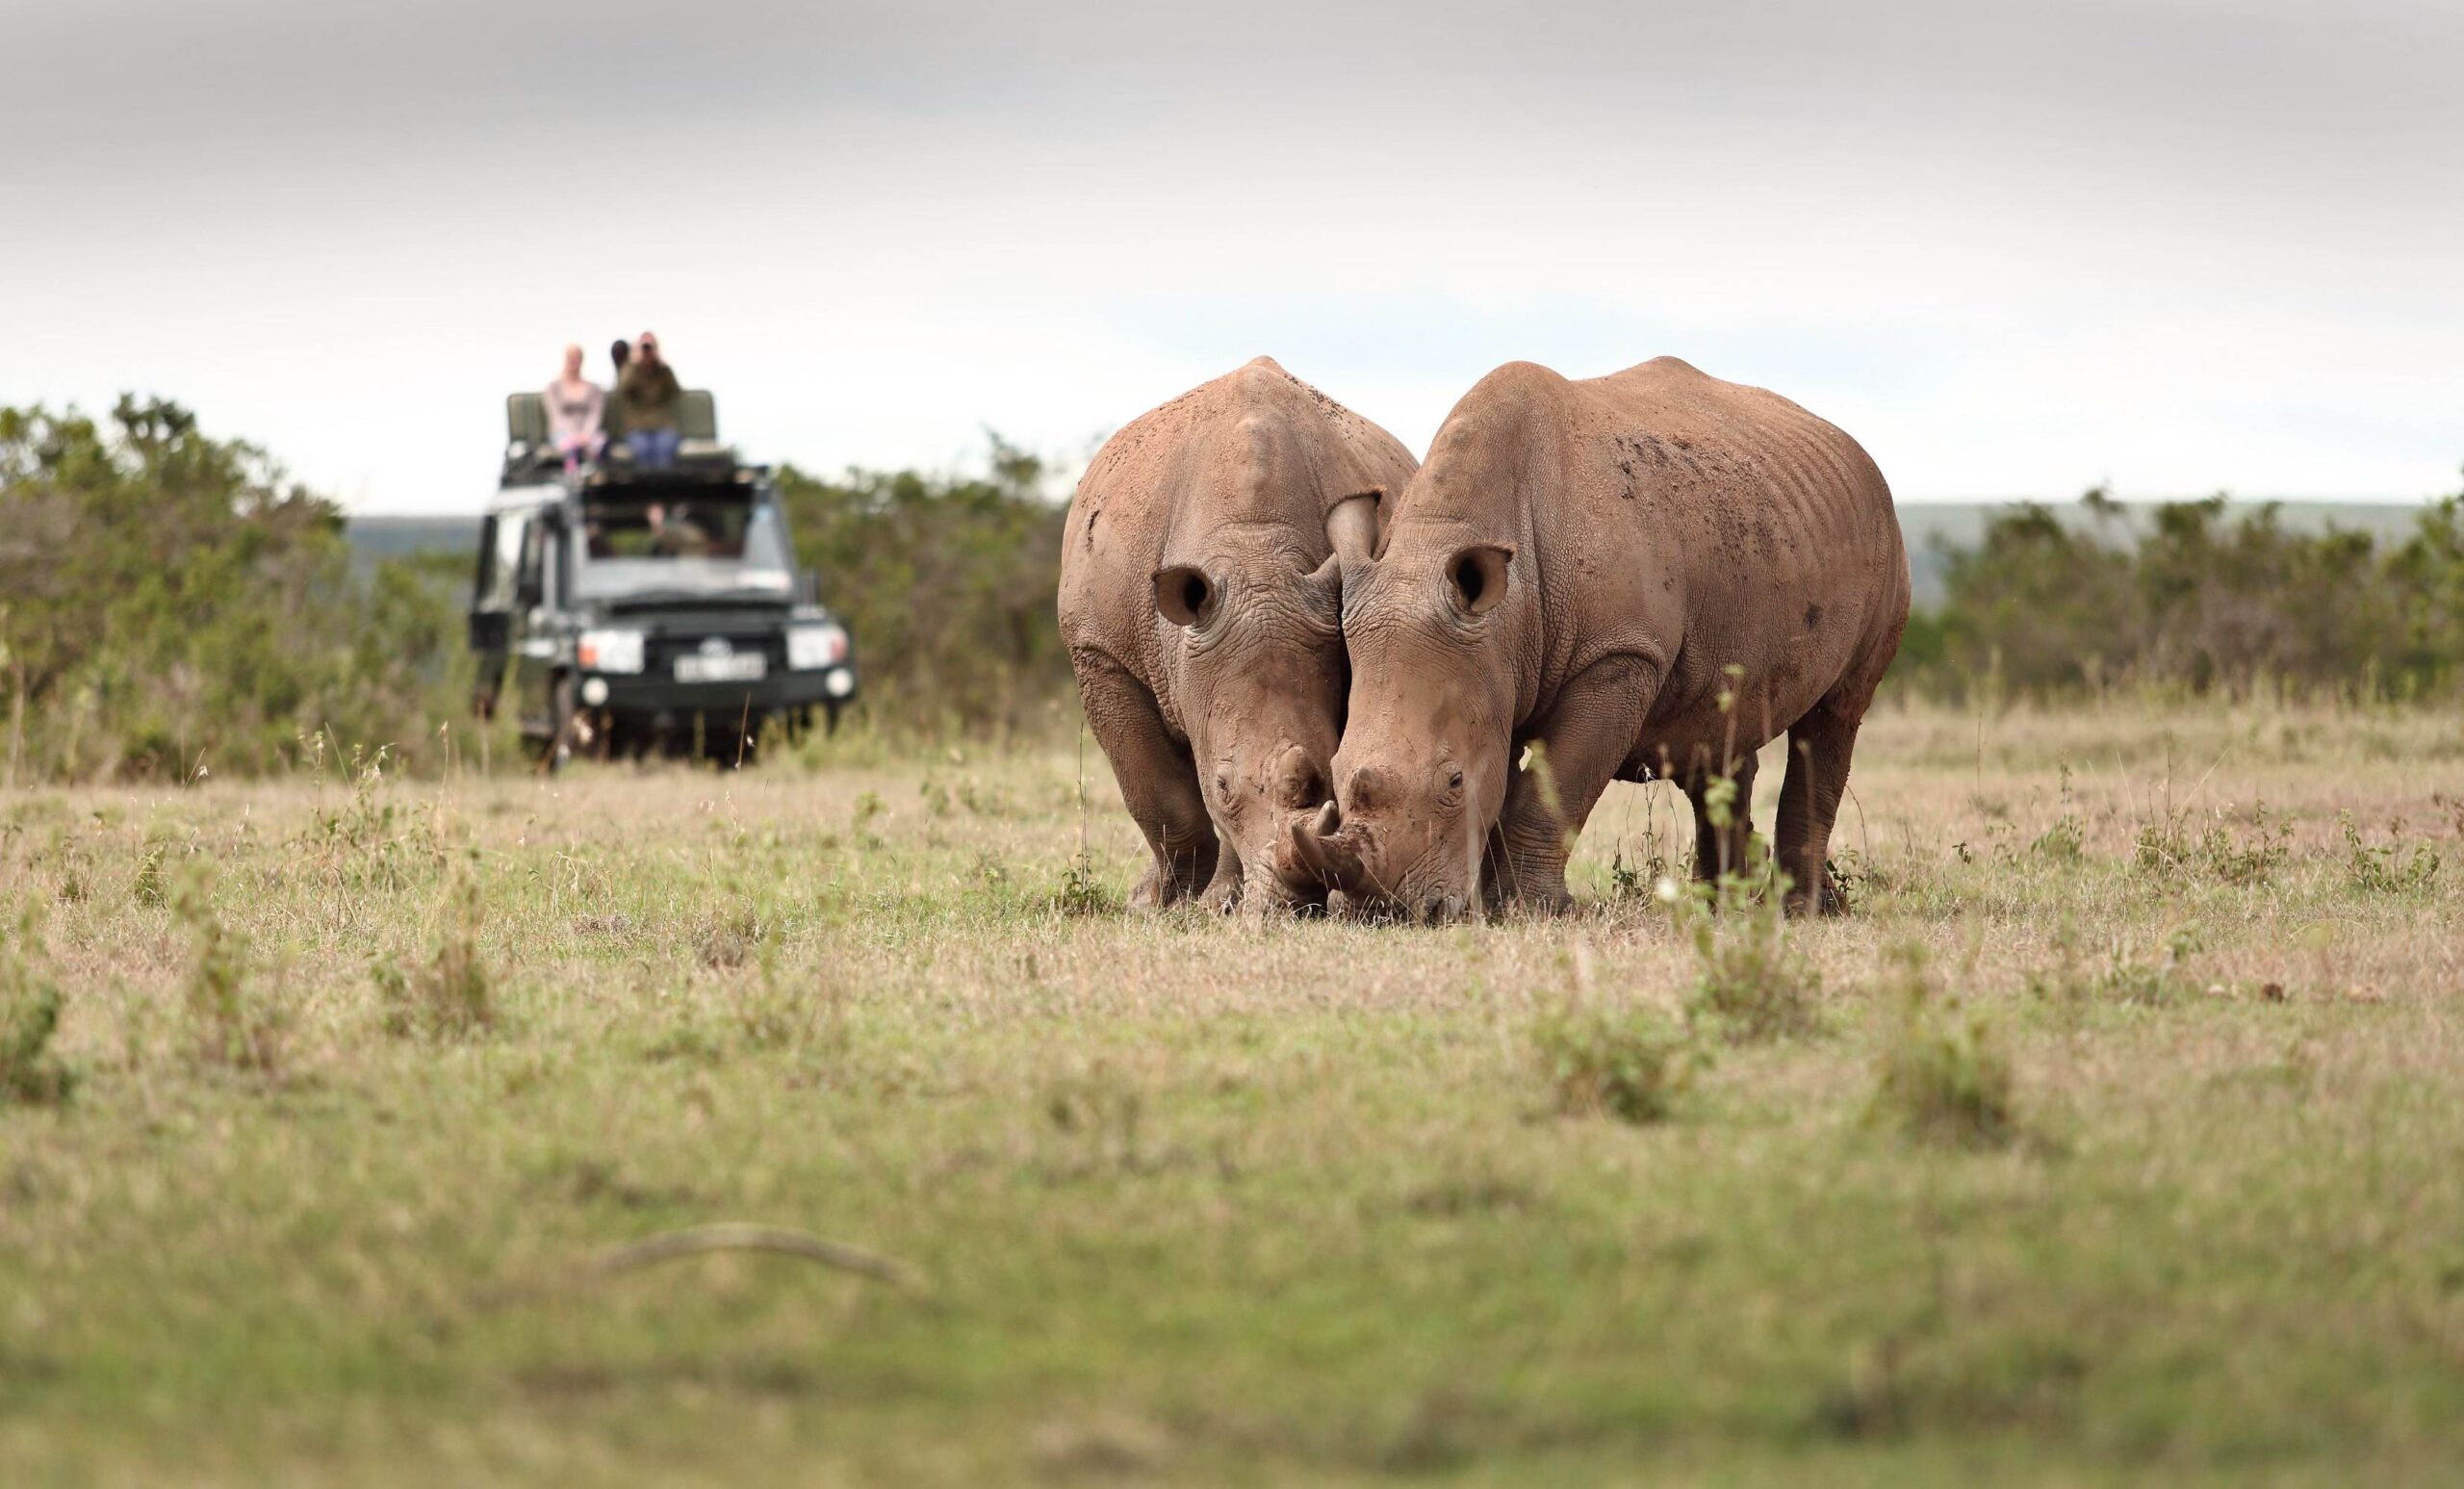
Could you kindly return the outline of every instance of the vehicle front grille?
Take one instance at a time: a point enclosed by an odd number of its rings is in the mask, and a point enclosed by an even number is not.
[[[727,630],[715,632],[653,633],[645,643],[645,676],[672,679],[677,657],[696,655],[708,634],[723,634],[736,654],[757,653],[765,657],[769,675],[775,677],[786,670],[784,634],[778,630]]]

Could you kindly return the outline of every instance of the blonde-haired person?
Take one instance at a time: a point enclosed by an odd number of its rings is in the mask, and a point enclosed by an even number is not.
[[[578,345],[570,345],[565,348],[562,373],[548,386],[544,396],[550,442],[562,457],[567,474],[572,474],[582,459],[597,460],[604,447],[604,391],[582,375],[584,352]]]

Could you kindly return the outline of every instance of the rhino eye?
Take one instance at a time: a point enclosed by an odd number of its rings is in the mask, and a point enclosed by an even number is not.
[[[1459,769],[1455,769],[1450,772],[1448,783],[1448,787],[1450,791],[1461,789],[1464,783],[1464,773]]]

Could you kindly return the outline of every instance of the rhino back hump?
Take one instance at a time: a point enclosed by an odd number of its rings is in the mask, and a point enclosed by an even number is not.
[[[1106,442],[1080,479],[1065,526],[1059,603],[1064,638],[1073,652],[1102,653],[1142,680],[1172,713],[1173,653],[1152,603],[1151,576],[1167,563],[1202,561],[1211,556],[1211,535],[1233,525],[1284,530],[1278,539],[1295,563],[1313,568],[1329,553],[1324,518],[1328,503],[1360,490],[1399,488],[1414,467],[1410,455],[1390,433],[1286,372],[1270,358],[1261,357],[1136,418]]]
[[[1907,607],[1907,563],[1887,485],[1868,456],[1848,434],[1775,393],[1710,377],[1676,359],[1664,358],[1579,385],[1590,398],[1578,448],[1579,504],[1597,544],[1672,599],[1654,625],[1664,629],[1672,613],[1681,629],[1654,722],[1677,736],[1726,724],[1713,703],[1734,666],[1744,668],[1737,704],[1742,733],[1771,738],[1865,665],[1886,635],[1895,640]],[[1614,632],[1626,620],[1603,615],[1582,617],[1582,629]]]

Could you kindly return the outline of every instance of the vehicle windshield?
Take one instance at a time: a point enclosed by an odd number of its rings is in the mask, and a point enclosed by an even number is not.
[[[736,594],[783,595],[792,588],[792,560],[781,519],[773,503],[755,501],[751,489],[720,488],[593,496],[583,502],[581,530],[577,539],[575,590],[578,598],[609,600],[665,593],[697,596]]]

